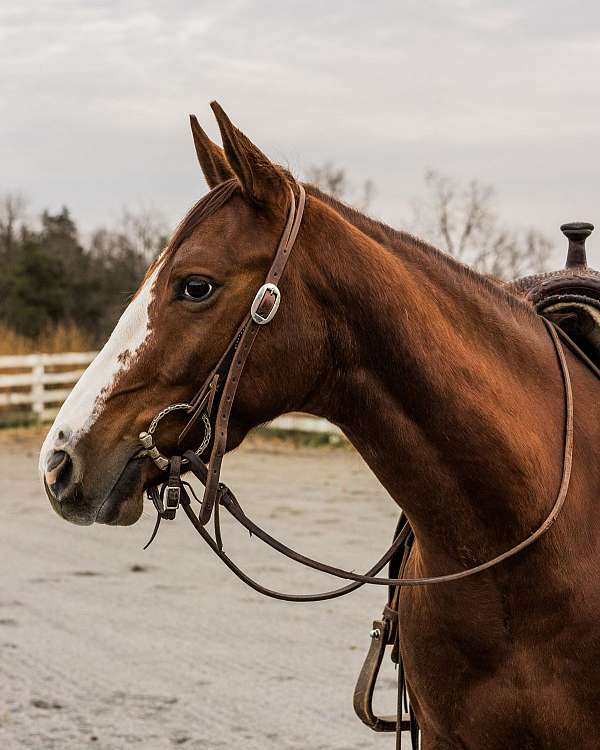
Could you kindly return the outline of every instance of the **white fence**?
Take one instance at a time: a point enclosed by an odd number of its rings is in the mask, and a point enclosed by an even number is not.
[[[0,424],[10,422],[51,421],[75,384],[86,368],[96,355],[96,351],[78,353],[40,354],[0,356]],[[279,430],[326,434],[334,436],[342,435],[340,430],[325,420],[316,418],[303,414],[289,414],[278,418],[268,426]]]
[[[29,420],[48,421],[52,419],[87,366],[95,356],[97,352],[82,352],[78,353],[43,354],[0,356],[0,408],[11,421]]]

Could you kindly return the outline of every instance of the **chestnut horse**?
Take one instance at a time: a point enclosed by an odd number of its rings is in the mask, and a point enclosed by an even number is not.
[[[243,372],[231,414],[226,450],[237,447],[251,428],[286,412],[298,410],[324,417],[340,427],[408,517],[416,536],[405,575],[432,576],[472,567],[519,543],[541,524],[551,509],[561,478],[564,416],[563,387],[555,352],[545,326],[531,308],[498,285],[411,236],[374,221],[307,185],[304,218],[281,283],[282,301],[275,320],[258,335]],[[485,572],[455,583],[401,590],[402,650],[411,702],[421,726],[423,750],[532,748],[597,748],[600,744],[600,533],[600,464],[596,457],[600,434],[596,380],[577,358],[567,353],[575,403],[575,443],[570,491],[559,519],[533,547]],[[153,462],[137,460],[139,434],[165,405],[190,400],[219,360],[264,279],[289,211],[291,178],[287,172],[272,162],[213,105],[225,148],[216,147],[193,120],[196,152],[210,188],[230,183],[227,196],[207,209],[212,193],[189,212],[168,247],[153,264],[111,336],[63,406],[42,448],[40,464],[51,505],[62,518],[77,523],[134,524],[141,515],[144,489],[162,480]],[[167,456],[175,452],[182,421],[173,413],[161,428],[159,443]],[[187,448],[196,448],[191,430]]]

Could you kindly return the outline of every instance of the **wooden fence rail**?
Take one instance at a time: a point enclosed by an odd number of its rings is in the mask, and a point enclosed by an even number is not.
[[[79,378],[98,352],[69,352],[71,353],[18,355],[0,356],[0,425],[22,423],[51,421]],[[287,414],[275,420],[269,426],[277,430],[324,434],[336,437],[342,434],[339,429],[325,420],[302,414]]]
[[[60,407],[81,375],[96,355],[96,352],[77,352],[73,353],[19,355],[0,356],[0,423],[16,423],[36,421],[48,421],[54,418]]]

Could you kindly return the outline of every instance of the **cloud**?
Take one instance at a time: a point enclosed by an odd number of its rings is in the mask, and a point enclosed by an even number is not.
[[[67,204],[87,228],[111,219],[123,203],[155,204],[175,223],[202,190],[187,129],[187,112],[196,111],[210,132],[216,133],[207,103],[218,97],[230,114],[262,148],[297,171],[328,159],[345,166],[355,181],[372,177],[377,187],[374,212],[398,227],[408,215],[410,199],[421,191],[423,171],[430,165],[461,178],[475,177],[496,185],[502,214],[510,223],[533,225],[554,236],[563,253],[557,226],[565,220],[597,218],[595,157],[599,152],[597,86],[600,67],[600,6],[585,3],[460,1],[343,3],[221,0],[208,2],[37,2],[27,1],[0,10],[0,84],[6,111],[3,121],[2,189],[22,189],[38,207]],[[600,266],[600,249],[591,255]]]

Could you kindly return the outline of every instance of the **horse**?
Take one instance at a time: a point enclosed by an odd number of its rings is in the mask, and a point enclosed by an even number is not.
[[[181,452],[182,411],[166,411],[169,404],[188,404],[223,356],[260,287],[300,189],[306,193],[304,213],[280,283],[277,316],[255,336],[230,409],[224,452],[237,448],[251,429],[289,411],[308,412],[338,425],[409,520],[415,536],[403,574],[415,577],[438,576],[475,567],[525,540],[547,517],[561,482],[565,410],[562,378],[548,328],[531,306],[505,288],[414,237],[372,219],[309,185],[299,185],[288,171],[274,163],[235,126],[217,103],[212,104],[224,147],[214,144],[192,117],[195,152],[210,190],[185,216],[164,252],[154,261],[107,342],[64,403],[41,448],[40,469],[50,504],[62,519],[78,524],[133,525],[142,513],[144,490],[164,480],[164,467],[140,458],[139,436],[158,413],[163,417],[157,439],[164,454]],[[573,467],[566,502],[552,527],[534,544],[490,569],[457,581],[400,590],[401,650],[410,701],[420,726],[422,750],[502,750],[507,747],[592,750],[600,741],[600,635],[597,624],[600,617],[600,473],[596,378],[576,356],[565,351],[574,396]],[[183,450],[197,447],[206,427],[199,420],[185,429]]]

